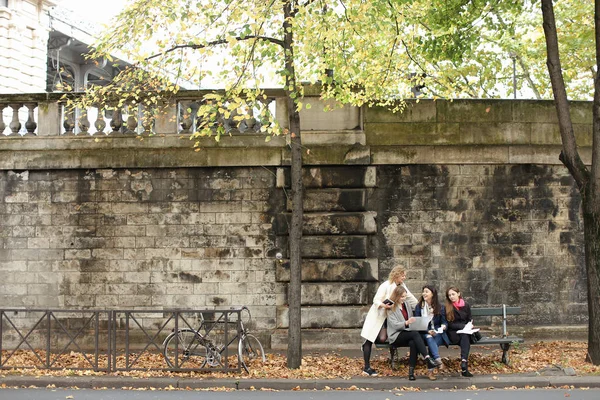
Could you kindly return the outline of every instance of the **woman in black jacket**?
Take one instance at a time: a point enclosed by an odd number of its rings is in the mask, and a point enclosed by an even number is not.
[[[451,343],[460,345],[461,359],[461,374],[465,377],[470,377],[474,376],[468,371],[468,358],[470,351],[470,334],[456,332],[462,330],[468,322],[472,321],[471,309],[469,304],[465,302],[461,295],[460,290],[456,287],[452,286],[446,290],[446,318],[448,322],[448,329],[447,333]]]

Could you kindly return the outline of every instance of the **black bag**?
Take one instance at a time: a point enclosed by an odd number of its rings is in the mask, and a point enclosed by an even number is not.
[[[478,331],[477,331],[470,335],[470,342],[471,344],[475,344],[476,343],[482,339],[482,336],[480,332]]]

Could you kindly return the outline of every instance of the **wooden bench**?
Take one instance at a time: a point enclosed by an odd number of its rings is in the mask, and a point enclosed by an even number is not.
[[[509,350],[511,345],[515,343],[523,343],[524,339],[520,337],[508,335],[507,326],[507,315],[517,315],[521,314],[521,307],[509,307],[505,305],[497,307],[488,307],[472,308],[471,312],[476,326],[480,326],[477,320],[477,317],[502,317],[502,337],[484,337],[472,346],[481,345],[494,345],[498,344],[503,351],[502,358],[502,362],[508,365],[509,363]],[[392,369],[394,369],[394,362],[396,354],[396,348],[387,343],[382,344],[376,343],[377,348],[390,348],[390,360]]]

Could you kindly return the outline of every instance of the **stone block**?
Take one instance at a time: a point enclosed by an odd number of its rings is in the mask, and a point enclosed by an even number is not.
[[[362,327],[366,314],[371,306],[349,306],[345,307],[333,306],[317,306],[313,307],[302,307],[301,312],[301,324],[302,328],[358,328]],[[277,326],[281,328],[289,328],[288,306],[277,306]]]
[[[459,124],[454,123],[369,123],[365,124],[366,144],[370,146],[397,146],[420,145],[437,145],[460,144],[461,137],[459,134]]]
[[[477,122],[481,123],[498,122],[512,122],[512,101],[508,100],[456,100],[452,101],[436,101],[437,111],[437,122]]]
[[[305,282],[326,281],[330,282],[365,281],[378,281],[378,259],[354,260],[348,259],[344,260],[332,259],[302,259],[302,280]],[[289,261],[276,262],[276,273],[277,281],[288,282],[290,278],[289,271]]]
[[[308,189],[304,191],[304,211],[362,211],[366,209],[366,192],[362,189],[348,189],[331,188],[327,189]],[[291,211],[292,207],[291,200],[287,199],[287,210]]]
[[[372,150],[372,164],[376,165],[403,164],[429,164],[436,163],[436,160],[433,146],[371,146]]]
[[[302,305],[340,305],[344,306],[353,305],[365,305],[371,302],[369,288],[367,283],[351,282],[353,283],[342,283],[338,282],[330,283],[324,283],[303,283],[301,289]]]
[[[343,213],[305,213],[303,217],[303,234],[310,235],[324,235],[328,234],[333,235],[364,234],[375,234],[377,229],[375,219],[376,214],[373,212],[351,213],[345,212]],[[288,233],[288,228],[291,223],[291,214],[280,214],[276,215],[275,232],[278,235],[283,235]]]
[[[531,130],[531,124],[508,122],[500,122],[483,124],[479,122],[464,122],[460,124],[460,138],[459,142],[462,144],[482,144],[486,145],[509,144],[530,144],[532,135]]]
[[[302,257],[307,258],[367,258],[367,238],[363,236],[306,236],[302,238]]]
[[[436,122],[436,102],[431,100],[422,100],[418,102],[414,101],[406,101],[405,107],[399,111],[394,113],[389,109],[385,107],[369,107],[365,108],[365,122],[368,123],[376,122],[383,123],[427,122]]]
[[[342,105],[333,100],[322,100],[315,97],[305,98],[303,103],[312,105],[310,109],[305,108],[300,111],[300,120],[302,131],[319,130],[333,131],[346,130],[353,130],[359,128],[361,123],[360,118],[360,108],[349,105]]]
[[[302,143],[304,146],[343,145],[351,146],[357,143],[364,145],[366,142],[365,133],[361,130],[350,130],[328,131],[320,130],[317,126],[317,129],[312,131],[305,131],[304,126],[302,126]]]
[[[355,166],[339,167],[321,167],[303,168],[303,184],[305,188],[359,188],[374,187],[376,184],[376,172],[374,167]],[[283,170],[285,187],[290,187],[290,169]],[[281,179],[278,179],[278,184],[282,184]]]

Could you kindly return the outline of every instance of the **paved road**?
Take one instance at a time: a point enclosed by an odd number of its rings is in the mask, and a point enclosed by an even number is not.
[[[224,392],[202,391],[157,391],[103,390],[41,389],[0,389],[0,400],[154,400],[301,400],[425,400],[436,398],[447,400],[506,400],[508,396],[512,400],[600,400],[600,389],[592,389],[586,390],[580,389],[564,390],[566,389],[506,390],[442,391],[403,392],[391,391],[236,391]]]

